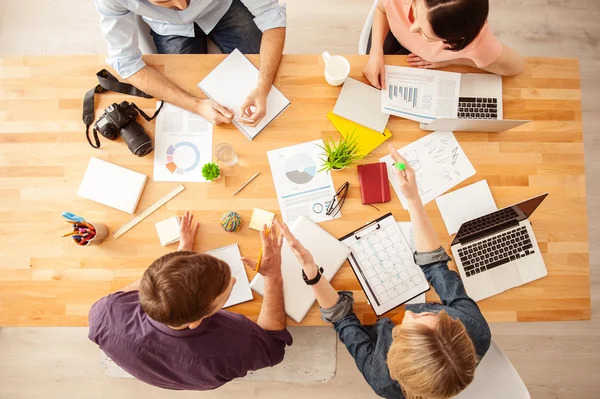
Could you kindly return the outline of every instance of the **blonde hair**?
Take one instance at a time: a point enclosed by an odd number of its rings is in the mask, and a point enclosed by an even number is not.
[[[423,324],[400,325],[395,327],[393,333],[394,338],[388,354],[388,366],[391,377],[399,382],[407,398],[444,399],[454,397],[472,382],[477,364],[477,357],[473,343],[461,321],[452,318],[443,310],[438,316],[435,329]]]

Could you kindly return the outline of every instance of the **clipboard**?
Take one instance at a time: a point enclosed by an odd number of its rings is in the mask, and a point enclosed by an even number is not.
[[[414,256],[401,232],[396,220],[391,213],[387,214],[348,234],[339,240],[349,247],[351,252],[348,258],[351,267],[377,316],[380,316],[431,289],[423,272],[420,267],[414,263]]]

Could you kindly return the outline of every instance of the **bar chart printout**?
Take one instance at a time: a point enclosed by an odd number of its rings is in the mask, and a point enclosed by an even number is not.
[[[385,70],[386,75],[385,80],[387,84],[381,91],[381,112],[424,123],[428,123],[436,119],[446,117],[456,117],[458,109],[458,99],[460,87],[460,79],[461,75],[457,73],[386,65]]]
[[[417,108],[418,101],[419,89],[415,87],[411,87],[395,85],[389,84],[389,99],[392,100],[395,98],[398,98],[413,108]]]

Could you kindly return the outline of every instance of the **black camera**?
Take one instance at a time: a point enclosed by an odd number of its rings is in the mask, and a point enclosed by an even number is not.
[[[138,157],[142,157],[152,152],[154,148],[151,137],[146,133],[141,125],[136,122],[138,114],[137,108],[134,104],[124,101],[119,104],[114,103],[107,108],[102,116],[97,121],[94,126],[94,131],[96,131],[109,140],[115,140],[121,135],[123,139],[127,144],[130,151]]]

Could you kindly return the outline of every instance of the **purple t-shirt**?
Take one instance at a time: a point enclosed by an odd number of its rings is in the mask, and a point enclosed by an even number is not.
[[[140,380],[152,385],[167,389],[186,390],[207,390],[216,388],[235,378],[242,377],[249,371],[276,365],[282,361],[286,345],[292,345],[292,338],[287,330],[277,331],[266,331],[244,316],[223,310],[206,319],[196,329],[174,330],[149,318],[142,309],[139,302],[138,291],[113,293],[97,301],[92,307],[89,314],[89,338],[94,342],[119,366]]]

